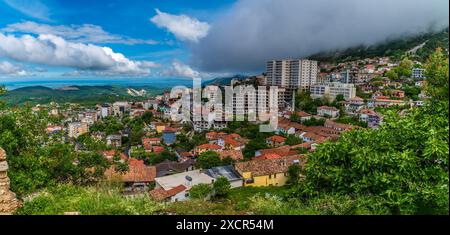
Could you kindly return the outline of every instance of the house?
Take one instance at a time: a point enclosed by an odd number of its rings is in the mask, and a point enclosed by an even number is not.
[[[368,124],[368,128],[377,128],[381,123],[383,119],[383,118],[381,115],[374,111],[369,109],[363,109],[359,114],[359,120],[367,123]]]
[[[332,130],[334,130],[338,133],[339,133],[357,128],[357,127],[352,125],[339,123],[330,120],[326,120],[325,124],[324,122],[324,127],[328,128]]]
[[[392,90],[391,93],[392,96],[395,97],[400,98],[400,99],[405,97],[405,92],[401,90]]]
[[[219,151],[219,156],[221,159],[222,160],[228,157],[235,161],[239,161],[244,159],[243,154],[241,150],[224,150],[220,152]]]
[[[422,87],[424,85],[424,81],[422,80],[418,81],[416,81],[415,84],[415,86],[420,87]]]
[[[380,99],[380,97],[376,99],[372,99],[368,100],[367,107],[371,108],[376,107],[387,107],[395,105],[403,106],[406,103],[402,100],[398,100],[386,99],[387,98]]]
[[[122,138],[121,135],[108,135],[106,138],[107,147],[108,146],[112,146],[110,147],[116,148],[121,147],[122,142]]]
[[[115,150],[110,150],[108,151],[103,151],[102,154],[107,160],[112,162],[114,160],[114,156],[117,154],[118,154],[121,162],[123,162],[127,160],[129,158],[123,153],[117,153],[117,151]]]
[[[194,155],[192,153],[180,148],[176,148],[175,151],[175,153],[177,157],[179,162],[182,162],[186,160],[194,158]]]
[[[266,144],[270,146],[271,147],[278,147],[284,145],[285,143],[286,138],[278,135],[276,135],[266,138]]]
[[[315,142],[323,140],[325,137],[321,135],[317,134],[314,132],[305,132],[300,135],[300,137],[301,139],[306,142]]]
[[[255,157],[260,157],[266,155],[276,154],[282,157],[290,156],[298,154],[299,153],[295,150],[294,146],[289,146],[285,145],[285,146],[278,147],[276,148],[262,149],[255,151]]]
[[[204,173],[213,178],[216,179],[220,177],[224,177],[230,182],[231,188],[236,188],[241,187],[243,186],[243,182],[242,178],[236,170],[231,166],[221,166],[217,167],[214,167],[209,169],[203,170]]]
[[[160,146],[153,146],[152,148],[152,152],[156,154],[161,153],[165,150],[164,147]]]
[[[262,186],[281,186],[285,185],[288,179],[287,172],[289,167],[293,164],[301,164],[301,155],[295,155],[289,157],[273,158],[258,160],[253,160],[245,162],[240,162],[235,164],[235,168],[238,173],[243,177],[244,181],[244,186],[253,186],[257,187]]]
[[[210,144],[217,144],[219,138],[222,138],[227,135],[226,133],[222,132],[217,132],[214,131],[206,133],[206,135],[205,135]]]
[[[125,192],[145,192],[148,187],[149,183],[153,182],[156,176],[156,167],[152,166],[146,166],[143,160],[140,160],[132,158],[128,158],[127,161],[129,168],[127,172],[123,173],[117,172],[114,166],[113,166],[106,170],[104,174],[106,178],[110,180],[113,179],[117,179],[125,184]]]
[[[300,111],[296,112],[297,117],[303,122],[303,121],[307,121],[307,120],[311,119],[312,115],[303,111]]]
[[[200,184],[211,184],[214,182],[214,178],[210,176],[199,170],[194,170],[176,174],[155,178],[155,188],[150,192],[150,196],[156,200],[169,202],[184,201],[189,199],[189,190],[192,186]]]
[[[145,147],[146,143],[148,145],[160,145],[161,143],[161,138],[155,137],[151,137],[153,138],[142,138],[142,142]]]
[[[364,105],[364,99],[361,98],[357,96],[356,96],[351,99],[347,101],[343,102],[346,110],[346,112],[351,113],[355,113],[359,111]]]
[[[64,127],[61,125],[56,125],[48,124],[46,130],[46,131],[48,134],[62,131],[63,129],[64,131]]]
[[[223,148],[222,147],[222,146],[214,144],[209,144],[209,143],[207,144],[203,144],[195,147],[194,150],[194,154],[198,156],[204,152],[211,151],[217,152],[221,152]]]
[[[158,122],[153,122],[150,124],[150,128],[154,130],[156,130],[157,133],[161,133],[165,130],[166,126],[164,123]]]
[[[288,119],[284,118],[280,117],[282,118],[278,118],[278,126],[276,132],[278,134],[280,133],[289,135],[294,134],[295,134],[295,129],[292,125],[292,122]]]
[[[338,109],[334,107],[326,106],[321,106],[317,108],[317,113],[319,116],[326,117],[335,118],[339,116],[339,109]]]
[[[228,150],[241,150],[244,148],[247,141],[247,140],[244,139],[238,134],[233,133],[233,134],[219,136],[217,141],[217,145],[221,146],[223,149]]]
[[[156,176],[159,177],[170,175],[183,172],[190,171],[194,169],[195,160],[191,158],[185,161],[181,162],[176,162],[168,160],[167,159],[164,161],[155,165],[156,169]]]

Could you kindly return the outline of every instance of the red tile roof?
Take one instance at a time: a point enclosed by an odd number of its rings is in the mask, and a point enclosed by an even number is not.
[[[107,159],[112,161],[115,154],[116,154],[116,150],[110,150],[106,151],[103,151],[102,153]],[[128,157],[123,153],[118,154],[120,155],[120,159],[122,160],[126,160]]]
[[[261,176],[285,172],[288,170],[289,166],[293,164],[295,160],[299,160],[303,157],[300,155],[295,155],[293,156],[276,158],[257,160],[253,160],[245,162],[239,162],[235,164],[235,168],[241,175],[245,172],[251,172],[253,177],[257,176]]]
[[[149,192],[150,196],[156,200],[161,201],[167,198],[174,196],[179,193],[182,192],[187,189],[186,186],[182,185],[180,185],[166,191],[162,188],[158,188],[153,190]]]
[[[269,137],[265,140],[278,143],[282,143],[285,142],[286,138],[278,135],[274,135],[274,136]]]
[[[210,144],[206,143],[208,144],[204,144],[197,146],[196,145],[196,149],[200,149],[213,150],[217,150],[222,149],[222,147],[218,145],[214,144]]]
[[[152,149],[153,152],[156,153],[160,153],[164,151],[164,147],[160,146],[154,146]]]
[[[243,154],[241,150],[225,150],[221,152],[220,151],[219,156],[222,160],[223,159],[227,157],[229,157],[234,160],[236,161],[244,159],[243,158]]]
[[[339,111],[337,108],[328,106],[321,106],[317,108],[319,109],[318,110],[322,109],[326,110],[335,111]]]
[[[106,178],[110,179],[116,177],[120,178],[123,182],[153,182],[156,176],[156,167],[152,166],[147,166],[145,165],[143,160],[139,160],[134,158],[129,158],[128,162],[129,168],[129,170],[123,174],[116,172],[115,167],[113,166],[106,170],[104,174],[105,174]]]

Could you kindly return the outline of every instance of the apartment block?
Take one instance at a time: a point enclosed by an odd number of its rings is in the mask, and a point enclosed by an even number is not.
[[[310,60],[304,59],[297,60],[289,59],[284,60],[271,60],[266,63],[266,84],[270,86],[276,86],[288,88],[293,88],[297,89],[308,90],[312,85],[316,83],[318,70],[318,66],[317,61]]]
[[[89,131],[88,124],[84,122],[73,122],[68,124],[68,136],[71,138],[77,138],[81,135],[88,132]]]
[[[347,100],[351,99],[356,96],[356,88],[354,84],[346,83],[335,82],[331,82],[329,83],[325,83],[312,85],[310,88],[310,93],[312,98],[316,99],[317,98],[323,98],[325,97],[330,99],[333,100],[339,95],[343,95],[345,100]]]

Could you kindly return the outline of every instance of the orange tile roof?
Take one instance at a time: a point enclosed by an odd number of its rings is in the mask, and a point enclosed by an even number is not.
[[[143,160],[139,160],[134,158],[129,158],[128,162],[129,170],[126,172],[122,174],[118,172],[115,171],[115,167],[113,166],[106,170],[104,174],[105,174],[106,178],[110,179],[114,177],[118,177],[124,182],[153,182],[156,176],[156,167],[152,166],[147,166],[145,165]]]
[[[265,154],[257,157],[252,158],[252,160],[258,160],[273,159],[280,158],[282,157],[278,154],[274,153],[267,153],[269,154]]]
[[[158,188],[153,190],[149,192],[150,196],[156,200],[161,201],[165,199],[175,195],[187,189],[186,186],[182,185],[180,185],[166,191],[162,188]]]
[[[164,147],[160,146],[154,146],[152,149],[153,152],[156,153],[160,153],[164,151]]]
[[[243,154],[241,150],[225,150],[221,152],[220,151],[219,156],[222,160],[223,159],[227,157],[229,157],[234,160],[238,161],[243,159]]]
[[[319,109],[323,109],[333,111],[339,111],[337,108],[328,106],[321,106],[317,108]]]
[[[109,150],[107,151],[103,151],[102,154],[109,160],[114,160],[112,159],[116,153],[116,150]],[[120,159],[125,160],[128,158],[124,153],[120,153],[119,156],[120,154]]]
[[[289,166],[293,164],[295,160],[299,160],[303,157],[300,155],[294,155],[294,156],[275,158],[270,159],[254,160],[243,162],[239,162],[235,164],[235,168],[241,175],[245,172],[251,172],[253,177],[285,172],[288,170]]]
[[[279,143],[281,143],[285,142],[286,138],[278,135],[274,135],[274,136],[269,137],[265,140]]]
[[[217,150],[222,149],[222,147],[218,145],[212,144],[210,144],[206,143],[208,144],[204,144],[197,146],[196,145],[196,149],[208,149]]]

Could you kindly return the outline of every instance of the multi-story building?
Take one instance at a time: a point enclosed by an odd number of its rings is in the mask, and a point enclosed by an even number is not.
[[[330,99],[333,100],[339,95],[343,95],[345,100],[348,100],[356,96],[356,88],[354,84],[346,83],[335,82],[332,82],[328,83],[311,85],[310,92],[312,98],[323,98],[325,97]]]
[[[130,113],[131,109],[131,105],[127,102],[115,102],[113,105],[113,114],[117,116],[124,116],[122,115],[126,114]]]
[[[112,107],[108,104],[101,104],[103,105],[99,106],[100,116],[102,118],[104,118],[112,114]]]
[[[270,87],[266,87],[266,89],[255,89],[253,94],[249,93],[239,94],[233,93],[232,100],[230,104],[233,117],[238,121],[240,117],[247,118],[253,113],[258,122],[260,113],[270,113],[270,102],[277,102],[279,108],[286,106],[286,89],[282,88],[278,88],[278,99],[269,98]],[[227,127],[227,120],[225,119],[225,115],[228,110],[225,107],[225,90],[223,87],[219,87],[222,94],[222,107],[214,107],[208,111],[199,107],[194,108],[191,99],[191,121],[196,131],[203,131],[211,129],[223,129]],[[215,89],[207,87],[206,90],[210,91],[206,97],[209,102],[215,102],[218,93],[209,89]],[[208,113],[206,120],[194,120],[194,110],[205,115]]]
[[[89,131],[88,124],[84,122],[73,122],[68,124],[68,136],[71,138],[77,138],[81,135],[88,132]]]
[[[425,78],[424,74],[425,70],[426,69],[417,68],[413,68],[412,71],[412,76],[411,76],[412,78],[421,79]]]
[[[303,59],[299,60],[285,59],[287,60],[272,60],[267,62],[266,67],[266,84],[270,86],[276,86],[290,88],[300,89],[304,90],[308,90],[310,86],[316,83],[318,70],[317,61]]]
[[[84,113],[82,119],[81,117],[81,122],[84,122],[88,124],[89,125],[93,125],[97,120],[97,112],[91,111],[89,111]]]

